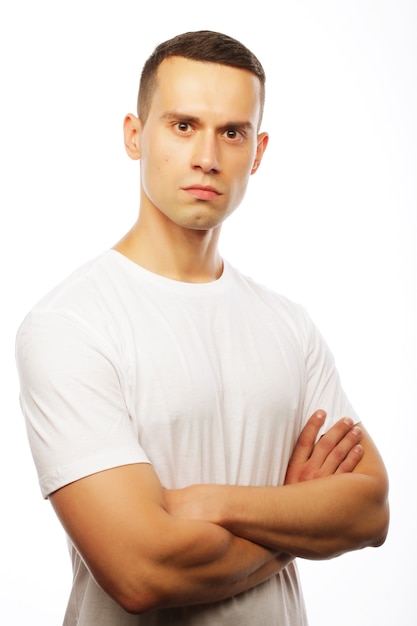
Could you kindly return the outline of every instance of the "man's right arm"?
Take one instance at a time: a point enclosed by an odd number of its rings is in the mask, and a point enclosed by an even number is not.
[[[233,596],[261,583],[285,567],[291,559],[242,538],[237,537],[225,529],[209,522],[177,519],[168,514],[164,505],[164,491],[151,465],[147,464],[132,464],[111,469],[85,477],[60,489],[50,496],[52,504],[70,538],[79,551],[98,584],[126,610],[133,613],[141,613],[152,609],[214,602]]]
[[[160,607],[208,603],[230,597],[254,586],[278,572],[290,559],[243,538],[235,537],[227,530],[207,521],[178,520],[167,512],[164,490],[133,434],[119,377],[124,371],[105,334],[54,303],[52,310],[40,308],[30,315],[18,333],[16,353],[21,384],[21,400],[27,422],[30,442],[41,480],[42,494],[48,495],[68,534],[100,586],[127,611],[140,612]],[[71,467],[77,477],[82,460],[95,458],[98,450],[105,451],[106,462],[113,465],[113,469],[89,474],[64,486],[54,482],[56,466]]]
[[[146,463],[137,463],[118,467],[87,476],[60,489],[50,496],[53,507],[72,541],[79,551],[99,585],[128,612],[137,613],[159,608],[210,603],[234,596],[255,586],[280,572],[294,558],[286,554],[278,553],[234,534],[220,526],[206,521],[177,518],[168,513],[167,493],[162,487],[151,465]],[[291,483],[340,472],[352,472],[361,457],[360,437],[347,427],[340,433],[341,423],[335,424],[316,446],[315,440],[322,423],[314,414],[303,430],[296,445],[291,463]]]

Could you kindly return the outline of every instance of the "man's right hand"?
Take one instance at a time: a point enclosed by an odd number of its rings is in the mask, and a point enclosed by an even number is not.
[[[318,409],[308,420],[299,437],[288,465],[285,481],[286,485],[340,473],[351,473],[363,456],[363,449],[360,443],[362,436],[362,432],[359,426],[355,424],[351,418],[343,418],[337,422],[317,441],[317,437],[326,417],[326,412]]]

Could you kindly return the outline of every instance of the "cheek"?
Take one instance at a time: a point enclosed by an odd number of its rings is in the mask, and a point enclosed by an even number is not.
[[[152,177],[156,172],[161,171],[167,168],[171,159],[171,151],[167,145],[166,139],[161,133],[156,131],[150,132],[145,133],[142,135],[141,152],[141,161],[143,170],[147,177]]]
[[[238,152],[232,155],[233,158],[229,161],[229,170],[232,174],[236,181],[240,181],[247,180],[250,175],[255,159],[256,153],[255,149],[251,146],[247,146],[246,148],[242,147]]]
[[[231,171],[231,179],[232,183],[237,190],[246,188],[250,177],[253,165],[253,159],[251,153],[245,153],[240,160]]]
[[[176,161],[174,157],[169,154],[160,152],[156,153],[151,151],[146,158],[141,164],[141,185],[146,195],[152,203],[159,207],[169,204],[171,202],[177,186],[176,165]]]
[[[242,200],[244,196],[250,179],[253,162],[250,154],[248,154],[246,159],[242,159],[240,166],[235,168],[232,173],[231,180],[231,188],[233,191],[233,204],[239,204]]]
[[[152,149],[146,152],[146,157],[142,158],[141,163],[141,167],[144,183],[149,184],[154,184],[158,183],[161,184],[161,176],[165,178],[168,174],[170,167],[170,156]]]

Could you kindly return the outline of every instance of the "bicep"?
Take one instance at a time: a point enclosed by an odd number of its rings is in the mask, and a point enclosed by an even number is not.
[[[235,540],[227,530],[208,522],[174,519],[165,509],[163,488],[151,465],[145,463],[121,466],[91,475],[63,487],[50,496],[51,502],[63,526],[98,584],[125,609],[132,612],[140,612],[159,607],[184,605],[217,600],[244,589],[233,584],[230,591],[221,587],[231,579],[236,582],[258,568],[267,556],[255,546],[242,557],[240,539]]]
[[[76,481],[54,492],[50,497],[52,505],[69,537],[81,555],[98,584],[113,597],[123,603],[121,596],[131,592],[132,581],[140,582],[152,577],[150,569],[158,551],[158,543],[165,537],[169,519],[163,507],[163,490],[151,465],[145,463],[126,465],[99,472]]]
[[[141,447],[135,425],[135,415],[128,403],[129,380],[114,343],[90,326],[77,318],[55,310],[38,312],[31,315],[18,335],[16,354],[20,379],[20,399],[27,427],[29,442],[38,473],[42,494],[46,497],[63,486],[107,468],[148,461],[147,455]]]

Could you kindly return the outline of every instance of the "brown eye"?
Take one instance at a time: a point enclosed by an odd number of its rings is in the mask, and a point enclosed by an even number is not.
[[[186,132],[190,130],[190,125],[186,122],[178,122],[176,126],[177,126],[177,129],[181,132]]]

